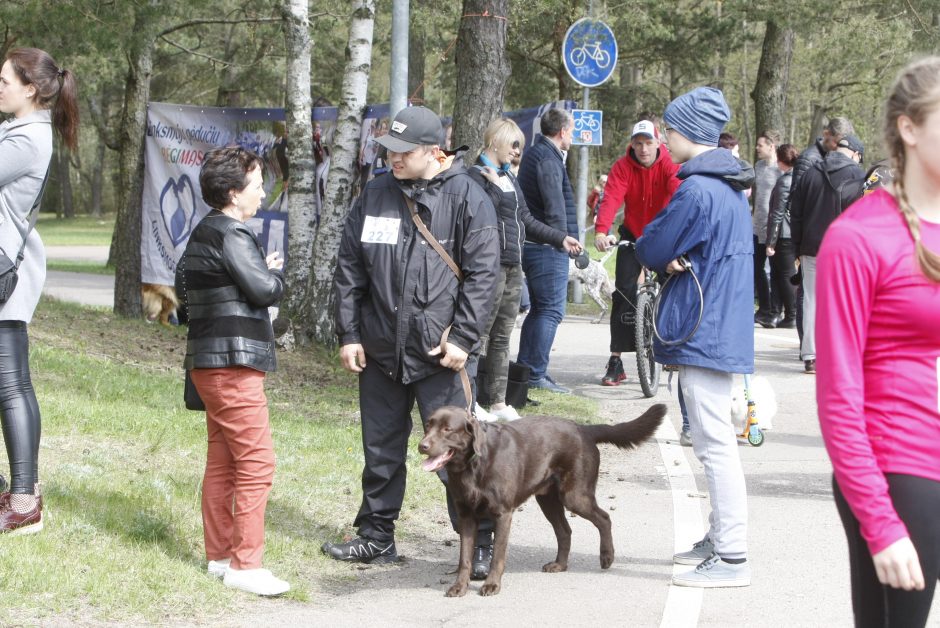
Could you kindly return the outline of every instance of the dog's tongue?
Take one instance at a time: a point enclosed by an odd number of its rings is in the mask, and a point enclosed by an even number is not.
[[[452,449],[438,456],[428,458],[423,461],[422,466],[425,471],[432,472],[440,470],[450,459],[453,455],[453,450]]]

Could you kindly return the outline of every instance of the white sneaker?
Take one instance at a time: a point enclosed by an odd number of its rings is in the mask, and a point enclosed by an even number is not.
[[[495,422],[499,419],[497,416],[487,411],[478,404],[480,403],[475,403],[474,410],[474,414],[477,420],[487,422]]]
[[[673,563],[687,565],[698,565],[709,558],[714,554],[714,545],[707,535],[703,539],[695,543],[690,551],[673,554]]]
[[[673,576],[672,583],[677,586],[707,588],[736,587],[745,587],[750,585],[751,576],[749,563],[731,564],[722,560],[717,554],[714,554],[691,571]]]
[[[240,570],[229,567],[225,573],[223,581],[225,586],[262,596],[273,596],[282,594],[290,590],[290,586],[288,582],[278,579],[267,569],[256,569]]]
[[[507,405],[505,408],[498,410],[493,411],[491,414],[497,418],[508,421],[512,421],[522,418],[519,414],[511,405]]]
[[[231,558],[224,558],[226,559],[208,561],[207,570],[209,575],[219,578],[223,578],[229,568]]]

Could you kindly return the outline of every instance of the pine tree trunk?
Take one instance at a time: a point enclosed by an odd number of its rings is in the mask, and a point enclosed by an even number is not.
[[[109,258],[115,267],[114,310],[116,314],[128,317],[139,317],[141,313],[141,199],[144,170],[144,140],[151,79],[153,68],[153,51],[161,20],[162,4],[159,0],[151,0],[145,4],[137,5],[133,30],[136,35],[129,51],[129,69],[125,84],[125,99],[119,134],[120,189],[117,218]]]
[[[315,170],[312,141],[313,131],[311,114],[312,108],[310,75],[311,71],[311,42],[309,32],[308,0],[285,0],[282,11],[285,21],[287,56],[287,86],[286,119],[288,134],[288,159],[290,164],[288,258],[286,273],[287,291],[282,305],[291,319],[303,317],[302,307],[306,294],[311,265],[313,244],[316,234],[316,207],[314,195],[314,180]]]
[[[335,331],[333,278],[343,226],[352,202],[353,183],[358,174],[357,161],[362,120],[366,100],[371,64],[375,10],[375,0],[351,0],[352,13],[346,57],[346,63],[337,120],[323,211],[313,253],[313,262],[307,294],[307,303],[302,321],[303,327],[298,337],[315,339],[319,343],[330,346],[336,343]]]
[[[766,22],[766,28],[755,87],[751,94],[755,106],[756,130],[758,134],[770,129],[782,132],[786,130],[786,119],[787,91],[795,37],[793,29],[781,28],[773,19]]]
[[[487,125],[502,112],[507,80],[510,74],[510,63],[506,49],[507,31],[508,0],[463,0],[463,17],[460,22],[455,60],[457,71],[457,98],[454,115],[453,146],[469,145],[471,149],[469,159],[482,148],[482,136]]]
[[[75,214],[73,190],[72,190],[70,174],[70,158],[68,149],[62,144],[57,151],[56,160],[57,164],[58,184],[62,216],[67,219],[74,218]]]
[[[91,201],[90,214],[96,218],[101,218],[103,211],[103,186],[105,162],[107,147],[100,137],[96,149],[95,161],[93,167],[91,186]]]
[[[424,104],[424,87],[426,67],[425,59],[426,37],[424,28],[411,28],[409,35],[408,66],[408,98],[416,104]],[[421,0],[413,0],[413,7],[425,3]]]

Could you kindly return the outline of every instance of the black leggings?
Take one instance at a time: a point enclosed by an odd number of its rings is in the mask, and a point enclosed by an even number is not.
[[[626,246],[617,248],[615,272],[615,285],[616,289],[612,296],[612,303],[610,323],[611,336],[610,349],[611,353],[632,352],[636,351],[635,336],[636,307],[637,299],[637,283],[642,267],[636,256],[635,247],[631,246]],[[637,238],[624,226],[620,226],[619,231],[622,240],[635,242]]]
[[[886,474],[890,496],[896,511],[908,530],[909,535],[918,555],[926,585],[924,591],[907,591],[883,585],[879,582],[867,544],[861,535],[859,525],[833,478],[833,489],[837,507],[847,536],[850,562],[852,601],[856,627],[874,628],[893,627],[921,627],[926,625],[940,571],[940,482],[908,475]]]
[[[38,458],[41,426],[40,411],[30,376],[28,359],[29,349],[26,323],[21,321],[0,321],[0,416],[2,420],[2,430],[11,469],[10,492],[22,494],[34,494],[35,485],[38,481]]]

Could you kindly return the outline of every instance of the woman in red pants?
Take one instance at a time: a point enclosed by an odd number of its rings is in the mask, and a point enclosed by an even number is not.
[[[203,199],[212,209],[194,229],[176,273],[176,289],[188,311],[189,325],[185,365],[206,408],[208,446],[202,501],[205,542],[209,574],[224,578],[224,585],[261,595],[278,595],[290,589],[289,584],[261,568],[264,543],[264,514],[276,464],[263,385],[266,373],[276,368],[273,330],[267,308],[280,300],[284,290],[283,261],[276,252],[266,256],[246,220],[255,215],[265,195],[262,186],[262,162],[257,155],[239,147],[227,147],[208,152],[199,175]]]

